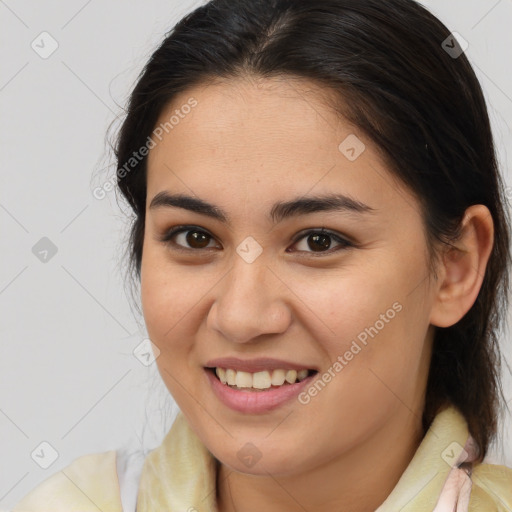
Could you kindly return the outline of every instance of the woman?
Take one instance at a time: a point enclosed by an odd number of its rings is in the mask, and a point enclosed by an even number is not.
[[[130,241],[131,269],[140,282],[143,313],[161,377],[182,411],[160,446],[137,463],[114,451],[82,457],[31,492],[14,510],[30,510],[179,511],[327,510],[374,511],[512,510],[512,469],[483,463],[502,408],[497,337],[508,299],[510,225],[482,90],[457,38],[438,20],[413,0],[212,0],[180,21],[152,56],[133,91],[116,147],[118,188],[135,212]]]

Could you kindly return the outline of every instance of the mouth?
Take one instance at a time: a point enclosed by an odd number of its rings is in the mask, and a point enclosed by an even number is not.
[[[206,371],[213,375],[215,379],[224,385],[234,390],[246,392],[261,392],[288,387],[312,377],[318,373],[317,370],[304,368],[302,369],[289,369],[279,368],[249,372],[232,368],[214,367],[205,367]]]
[[[317,369],[308,369],[281,361],[262,359],[249,362],[230,358],[209,363],[204,369],[210,389],[215,397],[223,404],[232,410],[244,414],[263,414],[268,413],[287,404],[293,406],[301,392],[312,383],[318,373]]]

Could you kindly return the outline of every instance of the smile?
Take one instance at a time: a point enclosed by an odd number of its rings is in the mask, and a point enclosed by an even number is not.
[[[297,404],[296,398],[312,381],[319,371],[304,369],[281,369],[277,368],[252,372],[217,366],[204,368],[210,389],[219,401],[230,409],[245,414],[258,414],[267,413],[283,406],[288,403]]]
[[[292,369],[288,370],[283,369],[265,370],[252,373],[244,371],[217,367],[215,370],[216,375],[221,382],[235,389],[239,389],[259,391],[269,389],[272,387],[279,387],[296,383],[301,381],[308,377],[310,370],[306,369],[296,370]]]

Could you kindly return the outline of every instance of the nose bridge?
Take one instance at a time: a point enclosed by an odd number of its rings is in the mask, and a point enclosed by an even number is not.
[[[242,257],[236,255],[231,270],[219,288],[209,314],[211,326],[218,331],[226,338],[239,343],[247,342],[262,334],[281,333],[285,331],[290,321],[290,313],[284,298],[280,296],[282,289],[281,283],[268,268],[266,259],[261,256],[250,262]]]
[[[266,288],[265,284],[268,276],[264,275],[269,271],[263,261],[248,263],[239,260],[234,263],[231,273],[231,279],[226,280],[224,291],[223,299],[229,301],[236,301],[247,306],[258,307],[258,303],[265,301]]]

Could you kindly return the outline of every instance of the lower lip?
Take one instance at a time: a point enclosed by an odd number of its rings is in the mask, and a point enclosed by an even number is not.
[[[299,382],[292,384],[287,384],[280,387],[273,388],[263,391],[243,391],[232,388],[224,384],[209,370],[205,370],[206,374],[214,393],[222,403],[236,411],[244,413],[261,413],[270,411],[275,409],[297,397],[304,388],[309,384],[316,374],[311,375]]]

